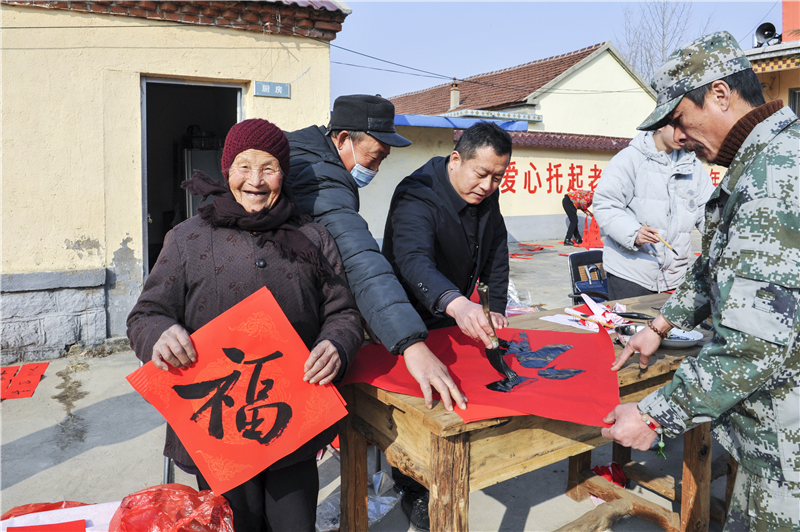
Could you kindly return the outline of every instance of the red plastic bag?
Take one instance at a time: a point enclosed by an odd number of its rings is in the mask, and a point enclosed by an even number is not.
[[[71,501],[60,501],[62,502],[48,503],[34,503],[18,506],[11,509],[5,513],[0,517],[0,521],[29,514],[55,510],[82,506],[86,506],[86,503]]]
[[[599,476],[601,476],[607,480],[621,487],[625,488],[627,480],[622,468],[617,462],[611,462],[607,465],[603,466],[596,465],[590,470]]]
[[[168,484],[147,488],[126,496],[115,513],[109,526],[109,532],[234,532],[232,512],[225,498],[221,496],[216,496],[210,491],[197,491],[190,487],[179,484]]]

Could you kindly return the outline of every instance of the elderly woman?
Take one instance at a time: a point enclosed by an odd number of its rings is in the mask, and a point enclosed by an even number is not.
[[[196,195],[215,196],[213,203],[198,209],[199,215],[179,224],[167,234],[162,251],[128,320],[128,337],[139,360],[151,361],[161,369],[189,367],[197,358],[188,335],[266,285],[311,353],[304,367],[306,381],[320,385],[340,380],[363,340],[359,314],[344,277],[341,258],[332,237],[325,228],[300,215],[283,179],[289,170],[289,144],[282,130],[264,119],[250,119],[235,125],[228,134],[223,151],[222,167],[227,187],[198,172],[183,186]],[[239,487],[223,494],[232,506],[236,531],[313,531],[319,485],[315,454],[333,439],[336,428],[332,427]],[[168,426],[164,453],[186,472],[196,475],[200,490],[210,488],[173,430]]]

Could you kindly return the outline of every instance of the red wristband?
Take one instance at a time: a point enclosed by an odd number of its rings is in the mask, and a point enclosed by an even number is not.
[[[643,414],[641,416],[642,421],[652,430],[658,434],[661,434],[664,430],[660,427],[656,426],[654,422],[647,417],[647,415]]]

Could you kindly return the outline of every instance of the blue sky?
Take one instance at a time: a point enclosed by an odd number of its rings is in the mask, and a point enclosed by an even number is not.
[[[505,68],[568,52],[610,40],[616,45],[621,35],[624,7],[638,8],[634,2],[371,2],[349,1],[353,12],[346,20],[331,49],[331,103],[338,95],[355,93],[378,94],[387,97],[423,89],[446,82],[443,78],[426,77],[375,70],[384,69],[423,74],[347,51],[342,48],[440,75],[460,78]],[[781,30],[781,2],[768,0],[751,2],[693,2],[697,33],[709,17],[711,31],[726,29],[731,32],[745,49],[752,47],[753,31],[760,21],[771,22]],[[348,66],[340,63],[359,65],[367,68]]]

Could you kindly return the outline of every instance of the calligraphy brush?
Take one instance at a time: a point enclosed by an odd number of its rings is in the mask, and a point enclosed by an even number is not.
[[[659,233],[655,233],[655,236],[669,249],[677,256],[679,256],[678,252],[668,243],[661,237]],[[646,227],[651,227],[646,223],[642,224]]]
[[[604,321],[598,318],[593,317],[572,308],[565,308],[565,313],[573,317],[598,324],[607,327],[611,327],[615,326],[612,323]]]
[[[488,286],[482,283],[477,288],[482,307],[492,329],[493,333],[490,337],[493,347],[492,349],[486,349],[487,357],[492,367],[505,376],[508,381],[512,382],[519,377],[508,365],[503,358],[504,352],[496,335],[490,314],[489,303]]]

